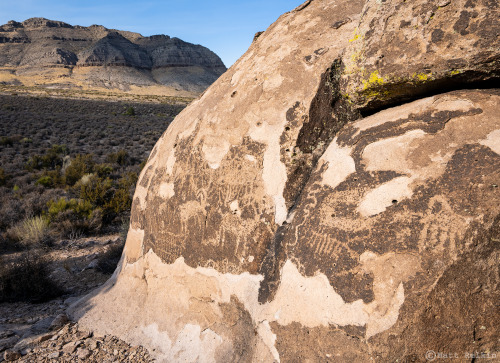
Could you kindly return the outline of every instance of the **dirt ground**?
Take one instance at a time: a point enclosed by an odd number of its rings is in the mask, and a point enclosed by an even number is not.
[[[152,362],[147,351],[141,347],[132,347],[112,336],[94,336],[90,333],[79,329],[78,324],[70,321],[65,314],[66,308],[96,287],[104,283],[112,274],[102,272],[98,265],[99,259],[112,249],[122,249],[124,241],[120,234],[71,240],[60,240],[48,251],[50,263],[50,278],[65,289],[64,294],[58,298],[47,302],[37,304],[22,302],[0,304],[0,362],[15,360],[21,362],[76,362],[80,361],[91,362]]]

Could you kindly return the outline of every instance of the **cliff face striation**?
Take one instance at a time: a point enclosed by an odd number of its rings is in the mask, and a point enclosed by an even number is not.
[[[140,177],[134,198],[130,228],[121,265],[107,285],[73,306],[72,315],[89,328],[149,347],[163,361],[348,362],[387,361],[424,362],[439,353],[456,353],[461,359],[475,353],[499,354],[498,328],[500,211],[500,93],[498,89],[500,53],[498,3],[490,1],[309,0],[293,11],[285,14],[256,39],[245,55],[175,119],[155,146]]]
[[[198,94],[216,80],[226,69],[219,57],[207,48],[164,35],[145,37],[136,33],[108,29],[102,26],[94,25],[89,27],[75,26],[42,18],[32,18],[21,23],[12,21],[0,27],[0,81],[7,83],[20,83],[64,87],[92,87],[127,90],[134,86],[150,87],[163,86],[186,93]]]

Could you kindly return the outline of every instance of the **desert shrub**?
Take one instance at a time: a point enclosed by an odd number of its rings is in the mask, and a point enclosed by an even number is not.
[[[92,173],[94,168],[95,164],[93,160],[93,155],[89,154],[81,155],[83,154],[78,154],[71,162],[65,170],[65,183],[70,186],[72,186],[78,181],[86,174]]]
[[[124,246],[124,242],[120,242],[110,247],[105,253],[98,257],[97,264],[97,269],[101,272],[105,274],[112,274],[115,270],[121,258]]]
[[[110,163],[115,163],[121,166],[131,165],[130,164],[132,160],[126,151],[122,149],[117,152],[109,154],[107,157],[107,161]]]
[[[59,166],[59,167],[63,167],[63,161],[64,157],[67,153],[67,149],[65,145],[54,145],[46,151],[44,155],[40,155],[36,154],[31,157],[28,161],[26,165],[26,169],[30,171],[34,170],[49,169],[54,169]]]
[[[4,186],[6,184],[7,178],[7,177],[3,168],[0,168],[0,186]]]
[[[148,160],[147,158],[145,161],[144,159],[144,161],[140,163],[139,167],[139,171],[142,171],[146,165]]]
[[[102,210],[94,209],[90,202],[81,200],[73,199],[68,200],[63,197],[56,200],[50,201],[48,204],[48,214],[52,230],[62,236],[67,237],[72,234],[77,233],[84,234],[98,232],[102,226]]]
[[[132,193],[138,178],[137,174],[133,172],[130,172],[118,180],[117,185],[115,186],[113,195],[107,203],[103,206],[105,211],[108,211],[116,214],[120,214],[124,212],[130,211],[131,206],[132,202]]]
[[[110,176],[113,171],[113,167],[111,165],[107,164],[98,164],[94,166],[94,171],[99,177],[104,178],[108,176]]]
[[[0,140],[0,146],[12,146],[14,142],[12,138],[8,137],[1,137]]]
[[[61,168],[60,166],[57,166],[55,170],[45,170],[42,174],[42,175],[35,183],[35,185],[40,185],[46,188],[52,188],[56,186],[64,184],[63,183],[63,179],[60,172]]]
[[[103,207],[110,199],[113,193],[112,186],[112,180],[109,178],[101,178],[94,175],[90,179],[86,184],[81,185],[80,192],[80,198],[85,201],[89,202],[92,206],[97,207]]]
[[[117,215],[130,210],[132,201],[131,195],[131,191],[137,180],[137,173],[129,173],[114,183],[110,178],[101,178],[95,175],[91,176],[89,181],[85,184],[81,184],[80,191],[80,199],[89,203],[95,208],[101,209],[105,218],[105,221],[109,222],[111,220]]]
[[[23,206],[15,196],[9,191],[0,193],[0,201],[1,199],[0,208],[0,228],[6,228],[11,226],[23,218],[25,214],[25,209],[24,211]]]
[[[54,183],[51,177],[47,175],[44,175],[38,179],[35,184],[44,186],[45,188],[53,187]]]
[[[48,205],[47,207],[48,202],[52,200],[56,200],[62,196],[65,192],[59,189],[47,189],[37,185],[35,190],[25,193],[20,201],[22,205],[26,215],[30,216],[43,215],[47,213]],[[31,189],[28,186],[27,190]]]
[[[64,291],[49,277],[50,273],[48,262],[38,255],[31,252],[26,252],[12,262],[0,261],[0,302],[16,302],[20,301],[37,303],[50,300],[63,294]]]
[[[130,106],[131,107],[128,107],[124,113],[124,115],[129,116],[134,116],[136,115],[134,107]]]
[[[9,230],[9,234],[13,237],[16,238],[24,244],[27,245],[34,244],[45,243],[49,242],[49,222],[46,217],[40,216],[35,217],[27,218],[17,224]]]
[[[138,178],[138,174],[134,172],[130,172],[126,174],[123,177],[118,180],[118,184],[121,188],[126,189],[130,189],[128,190],[135,188]]]
[[[87,201],[72,199],[68,200],[64,197],[60,197],[57,201],[53,200],[48,202],[48,214],[50,221],[54,220],[59,214],[70,210],[80,216],[84,218],[90,218],[93,210],[92,205]]]
[[[23,247],[19,242],[17,239],[11,239],[7,232],[6,232],[1,233],[0,231],[0,255],[6,253],[11,252],[20,251],[24,248]]]
[[[97,233],[101,230],[103,221],[103,215],[100,209],[93,210],[89,216],[85,217],[71,209],[69,209],[56,215],[51,221],[51,230],[56,233],[61,237],[66,238],[76,235],[84,235]]]
[[[105,204],[104,209],[105,211],[110,212],[117,214],[130,210],[132,202],[132,199],[129,191],[125,189],[119,188],[114,193],[112,198]]]

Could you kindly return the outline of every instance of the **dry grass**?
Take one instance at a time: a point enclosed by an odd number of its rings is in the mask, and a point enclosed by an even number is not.
[[[49,236],[49,222],[46,217],[40,216],[35,216],[37,217],[28,218],[19,223],[10,229],[9,233],[25,245],[35,244],[39,244],[47,241]]]

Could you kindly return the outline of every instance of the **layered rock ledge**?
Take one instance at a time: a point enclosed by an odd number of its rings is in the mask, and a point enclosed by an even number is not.
[[[110,29],[97,25],[87,27],[70,25],[63,22],[39,18],[31,18],[21,23],[12,21],[0,27],[0,81],[7,83],[23,82],[30,85],[34,82],[39,85],[66,87],[82,87],[87,86],[128,91],[132,86],[143,87],[165,86],[181,91],[199,94],[227,70],[220,58],[207,48],[164,35],[145,37],[137,33]]]

